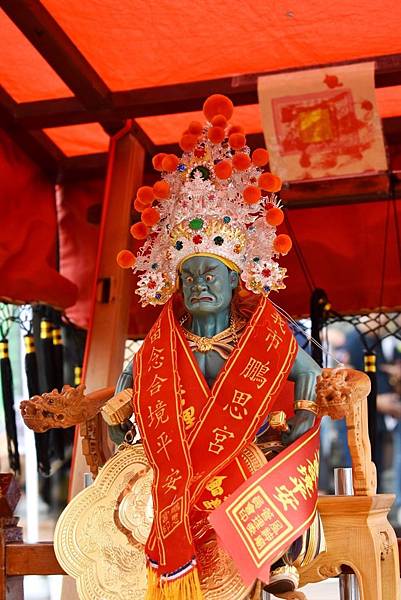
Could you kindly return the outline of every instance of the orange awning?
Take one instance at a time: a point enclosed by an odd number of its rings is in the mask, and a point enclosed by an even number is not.
[[[334,3],[318,0],[289,5],[281,0],[270,4],[260,1],[250,4],[223,0],[217,4],[211,0],[195,3],[187,1],[173,2],[166,0],[144,3],[137,0],[94,0],[83,2],[77,0],[61,3],[57,0],[43,0],[39,5],[46,9],[112,93],[143,88],[233,77],[233,90],[256,78],[253,74],[389,55],[401,52],[399,25],[401,21],[401,5],[385,0],[381,2],[344,0]],[[0,11],[1,48],[0,57],[1,84],[12,99],[19,103],[73,97],[73,93],[5,13]],[[74,126],[74,128],[57,127],[45,131],[67,157],[106,151],[107,140],[99,126]],[[170,115],[140,118],[139,123],[155,144],[176,142],[191,115]],[[377,89],[379,111],[383,118],[401,115],[401,86]],[[249,133],[261,131],[257,105],[237,108],[238,117],[246,126]],[[206,93],[214,91],[211,83]]]

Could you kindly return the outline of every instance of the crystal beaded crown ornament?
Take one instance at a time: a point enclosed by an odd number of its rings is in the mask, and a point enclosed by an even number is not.
[[[201,255],[219,258],[230,268],[241,273],[242,286],[254,293],[267,295],[270,291],[284,288],[285,269],[278,265],[279,254],[287,254],[291,247],[291,239],[285,234],[276,235],[276,227],[283,222],[284,216],[276,194],[281,188],[280,178],[262,169],[269,161],[268,151],[260,147],[252,152],[247,145],[243,127],[229,123],[233,112],[233,103],[226,97],[215,93],[204,102],[203,111],[207,121],[204,125],[193,120],[182,136],[180,146],[183,151],[181,159],[173,154],[158,153],[152,160],[154,168],[161,173],[161,179],[152,186],[139,187],[134,204],[135,209],[141,213],[141,221],[133,225],[130,230],[133,237],[145,241],[136,258],[129,250],[122,250],[116,258],[120,266],[133,269],[139,276],[137,290],[143,306],[164,304],[176,290],[177,275],[183,262],[191,256]]]

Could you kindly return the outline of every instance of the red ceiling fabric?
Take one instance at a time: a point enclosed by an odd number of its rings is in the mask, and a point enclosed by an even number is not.
[[[302,209],[292,209],[286,212],[290,227],[288,231],[300,251],[298,255],[295,247],[282,262],[288,269],[287,289],[271,295],[272,299],[294,315],[308,315],[311,290],[308,283],[307,272],[315,288],[324,288],[335,311],[346,314],[353,314],[372,311],[379,307],[393,310],[401,307],[401,250],[398,244],[401,237],[401,202],[394,200]]]
[[[45,6],[112,90],[121,90],[230,76],[240,77],[245,74],[359,59],[366,57],[400,52],[399,24],[401,20],[401,5],[387,0],[380,2],[369,0],[342,0],[331,4],[324,0],[312,0],[291,6],[281,0],[269,6],[260,0],[252,3],[236,3],[234,11],[231,0],[221,0],[218,4],[209,0],[199,3],[161,0],[145,3],[135,0],[93,0],[87,3],[73,0],[63,4],[58,0],[41,0]],[[0,69],[2,84],[18,102],[69,96],[71,92],[4,13],[0,11],[1,48]]]
[[[46,99],[71,96],[73,95],[71,91],[34,47],[30,43],[23,34],[1,9],[0,12],[0,30],[1,34],[0,73],[1,84],[16,102],[25,102]]]
[[[74,156],[108,151],[109,138],[98,123],[87,124],[44,129],[45,132],[67,156]],[[155,145],[177,143],[184,131],[192,120],[204,120],[203,112],[192,112],[139,118],[135,120],[150,138]],[[379,88],[375,90],[378,111],[381,118],[393,117],[401,115],[401,85],[388,88]],[[248,134],[263,132],[259,104],[239,106],[235,107],[233,122],[239,122]]]
[[[72,156],[96,153],[104,153],[108,151],[109,143],[110,139],[101,126],[97,123],[90,123],[88,124],[74,125],[61,127],[44,129],[44,131],[63,152],[67,156]]]
[[[135,120],[157,146],[158,145],[173,143],[179,140],[191,121],[197,120],[203,123],[205,118],[203,112],[198,111],[196,112],[191,112],[139,118]],[[240,124],[244,127],[247,134],[257,133],[262,131],[262,125],[259,104],[253,105],[236,106],[231,120],[233,124]]]
[[[67,156],[74,156],[102,152],[106,152],[110,139],[98,123],[45,129],[46,133]],[[204,117],[202,112],[192,112],[139,118],[135,120],[150,138],[155,145],[177,143],[184,131],[192,120],[198,120],[203,121]],[[382,119],[401,115],[401,85],[388,88],[379,88],[375,90],[378,111]],[[233,122],[238,122],[244,127],[247,134],[262,132],[262,124],[259,104],[239,106],[235,107]]]
[[[400,52],[399,24],[401,20],[401,4],[390,0],[340,0],[330,3],[325,0],[312,0],[290,4],[281,0],[271,3],[260,0],[234,3],[230,0],[194,2],[187,0],[176,2],[165,0],[152,0],[145,3],[139,0],[94,0],[87,2],[72,0],[63,3],[58,0],[41,0],[44,5],[112,90],[120,90],[221,77],[334,62]]]
[[[41,302],[63,309],[74,303],[77,296],[77,287],[56,271],[56,254],[57,224],[55,206],[54,187],[16,145],[0,129],[0,203],[1,225],[0,248],[0,298],[15,302]]]

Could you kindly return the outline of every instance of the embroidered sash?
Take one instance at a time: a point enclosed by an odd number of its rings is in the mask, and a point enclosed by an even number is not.
[[[196,559],[191,521],[198,518],[196,508],[214,508],[217,504],[204,499],[210,491],[210,484],[217,486],[224,480],[224,492],[229,495],[248,475],[236,459],[241,450],[252,441],[258,428],[265,418],[285,382],[296,355],[297,345],[285,322],[266,298],[262,298],[241,337],[237,348],[233,351],[210,390],[207,385],[196,360],[173,313],[172,299],[165,307],[146,339],[135,361],[135,381],[134,410],[149,462],[154,471],[153,495],[154,521],[146,548],[149,564],[149,579],[148,598],[202,598],[196,570]]]

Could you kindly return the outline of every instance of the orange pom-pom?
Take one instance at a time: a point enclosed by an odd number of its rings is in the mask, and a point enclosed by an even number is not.
[[[131,226],[130,231],[131,234],[134,239],[141,240],[147,238],[148,234],[148,229],[146,225],[142,222],[138,222]]]
[[[268,172],[266,172],[261,174],[258,180],[258,185],[264,190],[272,193],[277,192],[281,189],[281,179],[277,176]]]
[[[274,175],[274,179],[273,188],[271,191],[275,193],[280,191],[282,187],[282,181],[280,177],[276,175]]]
[[[153,186],[153,188],[154,194],[157,199],[163,199],[161,200],[167,199],[170,195],[170,186],[168,182],[164,180],[161,180],[156,182]]]
[[[262,167],[269,163],[269,154],[267,150],[263,148],[258,148],[253,151],[252,156],[252,161],[254,165],[258,167]]]
[[[273,246],[275,251],[283,255],[287,254],[290,250],[292,246],[292,242],[290,237],[288,235],[284,234],[279,234],[274,241]]]
[[[261,191],[258,187],[254,186],[247,186],[243,191],[243,198],[245,203],[248,204],[253,204],[257,203],[260,199],[261,195]]]
[[[191,121],[188,128],[188,132],[193,135],[198,135],[202,132],[203,126],[201,122],[199,121]]]
[[[247,169],[251,164],[251,160],[249,156],[245,153],[241,152],[237,152],[233,157],[232,160],[233,166],[236,170],[241,171],[243,171]]]
[[[142,202],[139,198],[136,198],[134,202],[134,209],[138,212],[142,212],[144,209],[149,207],[149,204],[146,204]]]
[[[240,149],[244,147],[246,143],[246,139],[244,134],[242,133],[232,133],[229,137],[229,143],[232,149]]]
[[[223,128],[222,127],[212,126],[208,131],[208,138],[213,144],[217,144],[223,141],[225,137],[225,132]]]
[[[206,117],[210,121],[215,115],[223,115],[228,121],[231,117],[233,112],[234,107],[232,101],[227,97],[223,95],[219,94],[214,94],[207,98],[203,106],[203,111]]]
[[[136,258],[132,252],[128,250],[121,250],[117,255],[116,260],[118,265],[122,268],[126,269],[130,268],[134,266],[136,262]]]
[[[197,135],[187,133],[182,136],[182,137],[179,143],[181,149],[185,152],[191,152],[197,143],[198,137]]]
[[[245,134],[245,129],[240,125],[232,125],[229,129],[228,134],[230,135],[234,133],[240,133]]]
[[[214,166],[214,170],[217,177],[224,180],[229,178],[231,176],[232,172],[232,165],[230,161],[226,160],[223,160],[215,165]]]
[[[284,220],[284,215],[283,211],[279,208],[278,207],[269,208],[266,212],[265,218],[267,223],[272,226],[278,226],[282,224]]]
[[[215,116],[210,120],[213,126],[221,127],[225,128],[227,124],[227,120],[225,116],[220,114]]]
[[[152,159],[152,163],[154,168],[159,171],[162,171],[162,161],[166,155],[166,153],[157,153]]]
[[[160,215],[159,211],[155,208],[149,207],[151,208],[147,208],[142,212],[141,219],[142,221],[146,226],[151,227],[157,223],[158,223],[160,219]]]
[[[144,204],[151,204],[154,199],[154,195],[153,188],[149,186],[143,186],[138,189],[137,194],[138,199]]]
[[[162,163],[162,170],[167,172],[171,172],[175,171],[179,163],[179,161],[178,157],[174,154],[168,154],[163,158]]]

